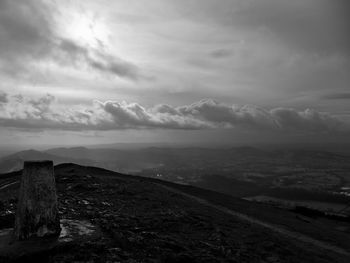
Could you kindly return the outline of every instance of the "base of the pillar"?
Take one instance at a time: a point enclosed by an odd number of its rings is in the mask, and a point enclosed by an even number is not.
[[[98,237],[99,235],[97,228],[90,223],[86,221],[72,220],[64,219],[60,221],[62,230],[59,237],[45,237],[41,238],[35,237],[26,240],[18,241],[14,240],[13,235],[13,228],[4,229],[0,230],[0,262],[30,262],[27,260],[38,262],[46,262],[56,249],[60,250],[67,246],[68,249],[72,242],[73,243],[82,239],[85,239],[89,237]]]

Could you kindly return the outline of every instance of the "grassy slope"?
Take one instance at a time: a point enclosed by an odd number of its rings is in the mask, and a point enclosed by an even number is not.
[[[136,260],[148,258],[170,262],[183,262],[187,260],[205,262],[216,262],[212,260],[229,261],[230,258],[240,262],[347,262],[346,259],[332,253],[308,247],[293,240],[287,239],[260,227],[244,222],[226,214],[201,205],[182,196],[170,193],[158,185],[160,184],[177,189],[239,212],[244,213],[275,224],[279,224],[322,240],[334,243],[349,250],[349,237],[341,232],[334,231],[332,223],[320,220],[314,220],[309,223],[300,220],[291,212],[272,208],[268,206],[245,201],[223,194],[190,186],[186,186],[148,178],[125,175],[94,167],[85,167],[72,164],[63,164],[55,167],[61,212],[64,217],[80,219],[89,219],[100,227],[105,235],[100,243],[101,251],[96,251],[97,240],[88,242],[95,242],[92,247],[87,243],[81,244],[72,250],[56,255],[58,260],[63,258],[62,262],[77,260],[76,256],[93,257],[96,253],[101,260],[107,259],[111,256],[108,249],[115,247],[121,247],[121,251],[116,254],[125,256],[121,261],[132,257]],[[8,198],[16,193],[16,186],[10,187],[5,195],[0,192],[0,198]],[[87,206],[80,200],[87,200],[91,203]],[[102,202],[108,202],[111,206],[104,206]]]
[[[346,232],[342,232],[337,229],[340,226],[350,227],[349,223],[340,222],[326,219],[316,218],[304,218],[292,212],[272,207],[269,205],[252,202],[240,199],[224,194],[192,186],[177,184],[156,179],[140,177],[140,176],[130,176],[145,182],[151,182],[168,186],[182,191],[189,194],[194,195],[209,201],[215,204],[223,206],[238,212],[240,212],[270,223],[282,226],[293,231],[299,232],[317,239],[325,241],[334,244],[350,251],[350,229]],[[129,178],[130,175],[125,175],[94,167],[82,168],[84,169],[88,169],[90,173],[97,174],[101,176],[115,176]]]

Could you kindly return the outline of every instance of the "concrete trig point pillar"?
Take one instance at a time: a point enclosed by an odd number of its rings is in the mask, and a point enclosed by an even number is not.
[[[56,189],[53,165],[53,161],[26,161],[24,164],[23,175],[22,173],[17,211],[16,216],[14,233],[16,240],[23,240],[32,237],[57,236],[59,235],[61,230],[58,211]]]

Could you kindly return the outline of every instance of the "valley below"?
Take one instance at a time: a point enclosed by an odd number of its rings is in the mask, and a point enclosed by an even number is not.
[[[56,148],[43,151],[28,150],[0,158],[0,172],[5,173],[20,170],[24,160],[30,159],[37,160],[46,159],[53,160],[55,164],[66,163],[74,163],[82,165],[100,167],[117,172],[164,180],[180,184],[196,186],[252,201],[267,203],[289,209],[301,206],[340,216],[349,216],[350,192],[350,155],[347,151],[304,149],[293,149],[284,148],[270,149],[250,147],[240,147],[216,149],[210,148],[162,148],[152,147],[135,149],[88,148],[82,147],[73,148]]]

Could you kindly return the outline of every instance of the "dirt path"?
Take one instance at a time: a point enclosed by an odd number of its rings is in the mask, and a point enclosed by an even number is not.
[[[342,248],[324,242],[299,233],[288,230],[280,226],[275,225],[268,223],[262,221],[246,215],[229,209],[220,205],[216,205],[204,199],[188,194],[176,189],[166,186],[162,184],[157,184],[162,187],[174,193],[179,194],[190,199],[194,200],[203,205],[211,207],[227,214],[231,215],[240,219],[263,227],[285,236],[285,237],[295,239],[311,245],[343,255],[350,256],[350,253]]]

